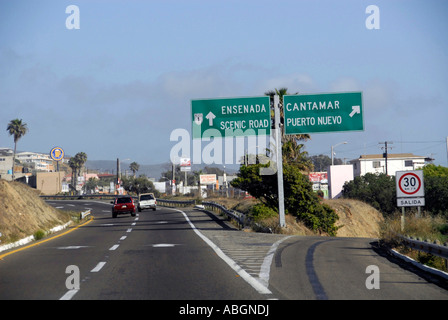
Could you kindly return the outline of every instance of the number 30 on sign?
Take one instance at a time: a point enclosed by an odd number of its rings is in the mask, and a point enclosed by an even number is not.
[[[416,197],[424,197],[424,189],[423,170],[416,170],[414,171],[397,171],[396,176],[397,198]]]

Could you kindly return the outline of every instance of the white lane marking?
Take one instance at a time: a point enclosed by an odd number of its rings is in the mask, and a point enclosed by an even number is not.
[[[60,209],[64,208],[64,206],[58,206],[60,207],[56,207],[54,208]]]
[[[261,294],[272,294],[272,292],[263,284],[255,278],[253,277],[238,265],[235,261],[230,258],[217,246],[209,239],[200,232],[189,219],[185,212],[177,209],[169,209],[182,213],[185,218],[192,228],[195,233],[215,251],[217,255],[227,263],[233,270],[237,272],[239,276],[252,286],[255,290]]]
[[[135,222],[131,224],[131,226],[135,226],[136,224],[136,222]]]
[[[70,290],[63,295],[59,300],[71,300],[75,294],[80,290],[78,289],[74,289]]]
[[[271,266],[273,257],[279,245],[284,241],[288,239],[293,236],[288,236],[284,238],[279,240],[273,244],[265,257],[262,265],[261,266],[259,274],[259,280],[263,283],[261,284],[265,285],[267,288],[269,284],[270,266]]]
[[[75,207],[75,205],[73,204],[66,204],[68,205],[66,206]]]
[[[65,247],[57,247],[57,249],[62,250],[68,250],[75,249],[86,248],[90,246],[67,246]]]
[[[126,239],[128,237],[126,236],[122,236],[120,239],[120,241],[122,241]]]
[[[151,246],[155,248],[168,247],[173,247],[177,245],[175,244],[166,244],[160,243],[162,244],[155,244]]]
[[[113,246],[108,250],[112,251],[115,250],[120,246],[117,244]]]
[[[100,262],[89,272],[99,272],[103,267],[106,263],[107,262]]]
[[[126,233],[127,231],[128,233],[132,231],[132,228],[128,228],[130,229],[127,229]]]

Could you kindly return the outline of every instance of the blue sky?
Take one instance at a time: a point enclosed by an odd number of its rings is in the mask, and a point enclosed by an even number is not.
[[[168,162],[174,142],[169,140],[171,132],[180,127],[191,131],[190,99],[249,96],[259,96],[274,88],[287,87],[290,92],[309,93],[363,91],[365,131],[361,132],[314,134],[304,147],[311,154],[330,154],[331,146],[344,141],[349,143],[336,147],[336,157],[352,160],[362,154],[383,153],[378,142],[393,141],[391,153],[409,152],[435,158],[435,164],[448,165],[446,144],[448,112],[446,98],[448,81],[447,0],[333,1],[252,1],[246,0],[230,1],[166,1],[108,0],[70,1],[0,0],[0,129],[0,147],[13,147],[12,137],[7,134],[6,127],[10,120],[19,118],[28,124],[29,133],[19,141],[18,150],[49,152],[53,146],[60,146],[71,156],[83,150],[91,160],[131,159],[141,164]],[[366,29],[366,7],[372,4],[380,9],[380,30]],[[77,5],[80,11],[80,29],[67,30],[65,23],[69,15],[65,11],[68,5]]]

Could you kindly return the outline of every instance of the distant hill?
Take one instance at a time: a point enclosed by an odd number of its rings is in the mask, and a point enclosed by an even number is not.
[[[139,164],[140,168],[136,175],[144,175],[150,178],[154,178],[157,180],[160,178],[162,173],[166,171],[171,169],[171,163],[167,162],[165,163],[144,165],[146,164]],[[116,174],[117,167],[116,160],[87,160],[86,165],[88,170],[92,170],[102,172],[107,172],[111,173]],[[223,169],[223,165],[208,165],[204,164],[200,165],[196,165],[192,164],[192,171],[203,170],[206,166],[211,167],[215,167]],[[239,165],[226,165],[226,174],[235,174],[239,169]],[[129,175],[133,174],[129,168],[130,163],[126,162],[121,162],[121,170],[123,174],[127,171]]]

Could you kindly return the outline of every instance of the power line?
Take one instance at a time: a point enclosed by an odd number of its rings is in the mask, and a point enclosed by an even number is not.
[[[445,143],[445,141],[441,140],[437,140],[439,141],[397,141],[397,143]]]

